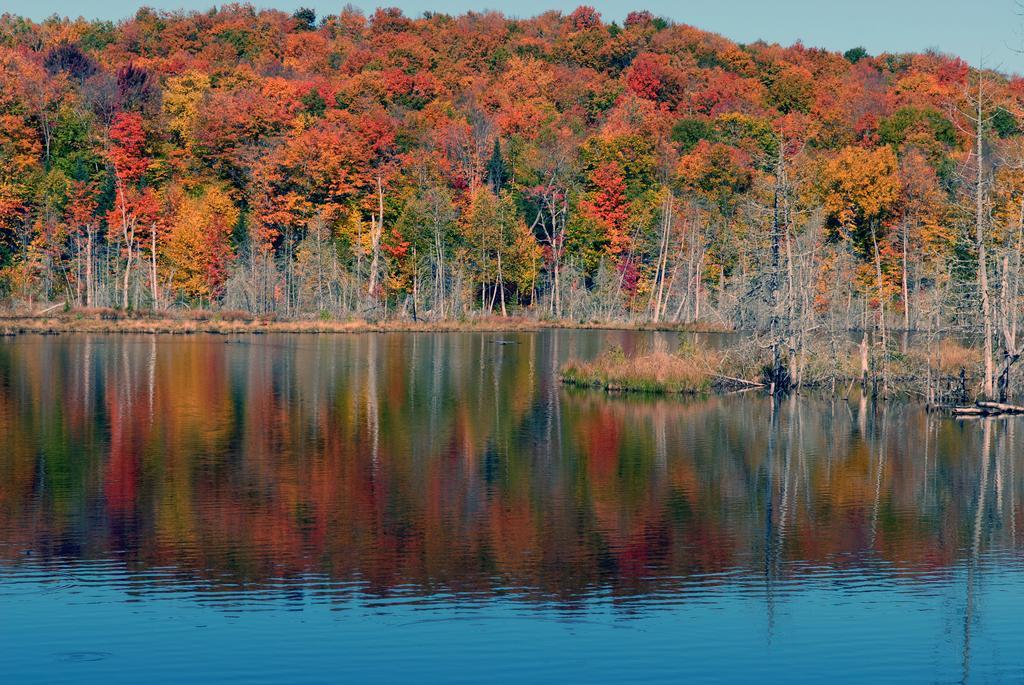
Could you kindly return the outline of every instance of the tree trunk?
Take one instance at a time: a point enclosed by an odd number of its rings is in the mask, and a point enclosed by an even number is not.
[[[666,198],[663,204],[661,234],[655,279],[657,287],[652,292],[653,307],[652,322],[659,323],[664,305],[665,285],[670,232],[673,218],[673,198],[670,190],[665,188]]]
[[[129,217],[123,187],[118,189],[118,200],[121,218],[122,235],[125,243],[126,253],[126,260],[123,276],[122,307],[128,310],[130,302],[129,291],[130,275],[132,267],[135,237],[135,221],[133,217]]]
[[[85,270],[86,268],[86,286],[85,299],[87,308],[93,306],[94,295],[93,274],[93,230],[91,226],[87,226],[86,261]]]
[[[861,371],[861,381],[862,387],[866,387],[868,379],[869,373],[868,337],[868,332],[866,326],[865,326],[860,347]]]
[[[498,283],[497,287],[499,288],[500,296],[500,302],[502,317],[507,317],[506,303],[505,301],[504,286],[502,270],[502,262],[501,251],[498,249],[497,256],[498,278]]]
[[[380,243],[383,232],[383,196],[382,179],[378,174],[377,181],[378,207],[376,218],[371,217],[371,247],[372,251],[371,258],[368,293],[372,296],[376,295],[378,280],[378,274],[380,255]]]
[[[983,334],[984,376],[982,394],[986,399],[992,398],[994,389],[993,376],[993,326],[989,292],[987,257],[984,230],[984,169],[983,130],[984,120],[982,83],[979,76],[976,129],[976,147],[977,171],[975,193],[975,239],[978,256],[977,271],[978,284],[980,291],[983,326]]]
[[[902,228],[902,287],[903,309],[903,318],[904,330],[910,330],[910,315],[909,292],[908,263],[908,246],[907,223],[903,221]]]
[[[881,363],[883,387],[883,394],[887,393],[887,370],[888,342],[886,328],[885,296],[884,281],[881,266],[880,254],[875,226],[872,224],[871,233],[873,245],[876,279],[876,286],[878,291],[880,344],[882,348]]]
[[[703,249],[698,261],[695,276],[695,300],[693,320],[694,323],[698,322],[700,318],[701,298],[702,272],[702,265],[704,256]]]
[[[151,234],[151,284],[153,307],[154,310],[160,310],[159,300],[157,272],[157,229],[155,224],[150,226]]]
[[[419,268],[417,258],[416,248],[413,246],[413,281],[412,304],[412,316],[415,323],[418,319],[417,302],[418,292],[418,278]]]
[[[434,285],[434,308],[438,311],[437,318],[444,320],[446,311],[445,302],[445,277],[444,254],[444,243],[441,231],[442,224],[435,208],[434,225],[434,246],[435,256]]]

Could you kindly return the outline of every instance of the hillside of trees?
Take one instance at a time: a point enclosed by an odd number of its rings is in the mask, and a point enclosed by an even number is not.
[[[754,330],[783,341],[827,325],[881,330],[959,327],[1016,359],[1024,203],[1024,81],[936,53],[869,55],[858,47],[841,54],[797,45],[744,44],[639,11],[618,26],[587,7],[520,20],[491,13],[405,15],[393,9],[318,17],[309,9],[290,14],[228,4],[205,13],[163,13],[145,9],[121,23],[0,18],[0,297],[10,307],[222,308],[288,317],[455,319],[482,313],[582,320],[701,322]]]

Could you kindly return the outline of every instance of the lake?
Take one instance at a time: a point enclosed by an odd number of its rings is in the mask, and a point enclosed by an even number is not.
[[[452,333],[236,336],[22,336],[0,340],[0,664],[5,682],[723,682],[997,682],[1024,677],[1024,560],[1021,537],[1024,419],[952,420],[911,403],[878,403],[810,395],[774,401],[756,392],[698,398],[618,396],[561,387],[556,371],[569,356],[593,356],[615,343],[629,353],[680,344],[680,334],[612,331],[547,331],[536,333]]]

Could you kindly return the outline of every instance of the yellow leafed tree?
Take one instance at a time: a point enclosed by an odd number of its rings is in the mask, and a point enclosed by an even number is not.
[[[233,255],[230,238],[239,217],[239,211],[223,188],[210,186],[197,196],[183,195],[178,203],[164,251],[165,264],[174,288],[183,295],[194,299],[207,300],[220,294]]]
[[[210,87],[210,78],[201,72],[193,70],[169,79],[163,97],[163,109],[168,118],[168,128],[177,135],[187,148],[192,147],[194,126],[199,114],[201,105],[206,93]]]

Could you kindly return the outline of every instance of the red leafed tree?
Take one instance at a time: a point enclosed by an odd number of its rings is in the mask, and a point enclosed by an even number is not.
[[[390,290],[397,290],[411,291],[416,287],[415,260],[415,254],[411,251],[412,245],[411,241],[405,239],[402,234],[396,227],[392,228],[381,242],[380,249],[387,254],[392,265],[389,271],[390,277],[384,281]]]
[[[109,158],[113,166],[116,179],[122,185],[132,185],[137,183],[149,168],[149,161],[144,152],[146,137],[142,117],[139,113],[123,112],[116,115],[111,125],[109,135],[110,139]]]
[[[626,180],[619,164],[613,161],[600,165],[592,172],[590,181],[594,188],[590,198],[580,203],[582,210],[604,229],[608,254],[619,255],[628,249],[630,238],[628,234],[629,201],[626,197]]]
[[[679,71],[671,66],[669,56],[664,54],[642,53],[635,58],[625,77],[627,87],[632,92],[640,97],[658,102],[663,106],[671,108],[675,105],[683,93],[684,89],[683,79]]]
[[[122,294],[121,301],[124,308],[129,307],[130,279],[138,248],[147,231],[152,233],[151,240],[155,239],[156,221],[159,214],[159,203],[152,188],[143,188],[141,182],[151,163],[144,150],[146,139],[142,115],[131,112],[121,112],[115,116],[110,128],[108,158],[113,168],[116,194],[114,206],[107,214],[108,228],[117,230],[116,242],[120,243],[125,259],[121,282]],[[156,303],[156,284],[154,278],[153,289],[154,306]]]
[[[569,22],[573,30],[578,31],[599,27],[601,24],[601,19],[600,15],[595,8],[588,6],[578,6],[569,17]]]

